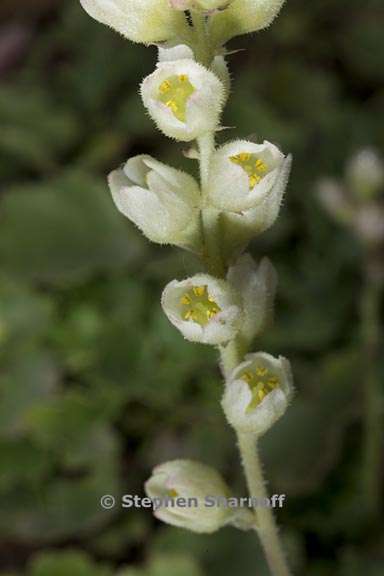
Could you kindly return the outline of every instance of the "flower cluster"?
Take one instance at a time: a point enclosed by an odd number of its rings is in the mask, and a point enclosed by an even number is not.
[[[135,156],[109,175],[109,184],[113,199],[119,211],[130,220],[153,242],[175,245],[194,252],[208,265],[208,271],[182,280],[173,280],[165,287],[162,297],[162,308],[170,321],[189,341],[218,346],[224,358],[232,346],[241,351],[231,371],[224,367],[226,383],[222,404],[227,419],[237,432],[261,436],[284,413],[292,395],[292,379],[289,361],[262,352],[248,353],[255,338],[266,328],[272,316],[277,279],[274,267],[266,257],[258,264],[244,250],[251,239],[270,228],[278,216],[291,170],[291,156],[285,154],[273,143],[235,140],[216,148],[213,135],[221,129],[221,117],[230,88],[224,43],[234,36],[259,30],[268,26],[279,12],[284,0],[80,0],[86,11],[97,20],[108,25],[135,42],[158,43],[157,67],[141,84],[140,92],[144,106],[160,131],[179,142],[197,141],[197,148],[193,148],[185,155],[200,162],[201,181],[180,170],[166,165],[147,155]],[[145,488],[150,497],[176,496],[204,498],[208,494],[228,496],[229,489],[217,472],[200,463],[188,461],[174,461],[156,467]],[[198,509],[160,508],[155,513],[163,521],[199,532],[211,532],[229,523],[251,527],[252,523],[231,512],[216,508],[206,510],[201,505]]]

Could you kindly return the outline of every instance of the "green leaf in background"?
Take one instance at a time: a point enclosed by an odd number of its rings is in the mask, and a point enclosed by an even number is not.
[[[0,231],[0,266],[7,273],[15,278],[51,282],[62,282],[82,278],[92,273],[111,271],[122,268],[142,257],[142,238],[125,221],[116,210],[110,197],[106,182],[100,183],[81,172],[67,174],[44,184],[22,187],[3,198]]]
[[[94,563],[86,554],[78,551],[65,551],[61,552],[48,552],[39,556],[32,561],[28,576],[112,576],[110,570]]]
[[[11,353],[17,354],[21,348],[28,347],[38,344],[52,326],[53,322],[53,304],[52,300],[49,296],[36,293],[17,282],[14,282],[4,276],[0,276],[0,359]]]
[[[50,402],[57,392],[58,378],[57,366],[47,351],[24,353],[17,363],[12,362],[7,366],[3,366],[3,373],[0,380],[0,392],[2,400],[0,404],[0,436],[11,437],[26,433],[29,429],[29,419],[32,412],[35,408],[43,406]]]
[[[10,161],[15,162],[22,168],[26,168],[44,171],[52,170],[57,165],[57,156],[63,153],[75,144],[79,136],[80,124],[73,111],[64,108],[54,101],[51,94],[36,86],[32,88],[27,85],[1,86],[0,94],[0,175],[7,175]]]

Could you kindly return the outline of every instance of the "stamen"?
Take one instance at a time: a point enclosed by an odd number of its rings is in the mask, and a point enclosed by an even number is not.
[[[270,369],[263,365],[258,365],[255,369],[244,372],[241,377],[248,385],[252,393],[252,399],[247,408],[246,411],[248,413],[255,409],[263,401],[265,397],[280,385],[279,377],[272,373]]]
[[[246,152],[242,152],[229,158],[232,162],[238,165],[248,174],[249,178],[249,188],[252,189],[262,180],[262,178],[266,176],[269,171],[269,168],[266,162],[265,162],[255,154],[253,154]]]
[[[187,103],[190,97],[195,91],[195,89],[189,80],[188,76],[185,73],[177,76],[172,76],[162,82],[159,88],[159,94],[158,99],[170,109],[176,118],[182,122],[186,122],[186,109]]]
[[[179,299],[183,307],[182,312],[182,319],[189,321],[194,321],[204,327],[221,309],[212,297],[208,294],[207,286],[203,285],[204,286],[195,286],[189,290]]]

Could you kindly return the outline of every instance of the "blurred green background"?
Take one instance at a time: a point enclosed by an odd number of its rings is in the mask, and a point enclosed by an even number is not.
[[[89,18],[75,0],[0,0],[0,576],[229,576],[235,574],[264,576],[268,574],[254,535],[227,528],[212,536],[198,536],[157,523],[148,510],[103,512],[98,502],[102,494],[140,493],[153,465],[177,457],[194,457],[218,467],[240,496],[246,493],[232,432],[226,425],[218,403],[222,388],[215,352],[205,346],[187,344],[163,316],[159,302],[161,290],[170,279],[194,272],[197,263],[179,250],[150,245],[114,208],[106,184],[106,174],[131,155],[146,152],[177,166],[195,170],[194,162],[181,157],[182,145],[172,143],[154,129],[138,97],[138,82],[154,68],[156,49],[133,45]],[[292,359],[298,393],[286,416],[263,440],[262,449],[271,492],[287,494],[287,504],[277,515],[296,576],[384,576],[384,536],[382,507],[372,518],[364,515],[361,488],[361,411],[365,374],[359,315],[363,250],[353,235],[334,224],[320,206],[315,193],[316,180],[325,175],[341,176],[347,158],[362,146],[373,145],[384,152],[384,8],[382,0],[289,0],[277,22],[266,32],[232,41],[230,47],[247,49],[230,57],[234,89],[223,124],[236,127],[221,134],[220,139],[253,136],[275,142],[294,155],[294,170],[281,216],[275,227],[251,245],[256,258],[268,253],[279,271],[280,281],[275,323],[257,347]]]

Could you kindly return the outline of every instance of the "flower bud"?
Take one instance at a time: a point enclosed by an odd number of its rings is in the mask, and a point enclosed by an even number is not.
[[[231,38],[240,35],[261,30],[268,27],[279,13],[285,0],[234,0],[227,9],[213,16],[211,24],[211,34],[216,44],[221,45],[225,43]]]
[[[148,43],[164,41],[177,36],[178,30],[185,26],[185,20],[183,16],[172,8],[167,0],[80,0],[81,4],[88,14],[98,21],[113,28],[127,38],[135,42],[144,43]]]
[[[225,343],[233,339],[238,331],[242,319],[242,315],[240,298],[227,282],[205,274],[199,274],[182,281],[172,281],[166,287],[162,296],[162,305],[165,313],[172,324],[179,329],[185,338],[190,341],[216,345]]]
[[[369,201],[379,193],[384,191],[384,167],[383,162],[376,150],[367,148],[360,151],[350,160],[347,166],[346,175],[347,183],[353,194],[357,199]]]
[[[260,204],[271,191],[278,181],[284,164],[285,158],[276,146],[266,141],[261,145],[246,141],[238,140],[228,144],[217,150],[212,159],[208,189],[209,201],[219,209],[237,212],[248,210]]]
[[[233,516],[233,511],[223,506],[215,506],[209,507],[205,505],[205,498],[209,496],[217,498],[229,498],[230,490],[220,475],[212,468],[199,462],[187,460],[176,460],[159,465],[154,469],[151,477],[145,484],[146,494],[156,503],[161,501],[169,505],[154,506],[154,515],[160,520],[174,526],[181,527],[199,533],[212,533],[230,522]],[[179,500],[183,498],[186,505],[178,505]],[[169,498],[173,500],[174,504],[168,503]]]
[[[250,254],[244,254],[237,261],[228,271],[227,279],[230,283],[240,294],[242,298],[243,317],[243,321],[241,325],[241,336],[249,343],[264,330],[272,316],[277,283],[277,274],[273,265],[267,258],[262,259],[258,267]]]
[[[199,188],[193,177],[183,172],[170,167],[146,155],[141,155],[132,158],[121,168],[111,173],[109,177],[109,184],[113,199],[118,209],[135,224],[151,241],[162,244],[172,244],[185,247],[194,250],[198,250],[200,246],[200,231],[199,208],[200,197]]]
[[[257,435],[263,434],[284,414],[293,392],[293,385],[290,364],[284,357],[276,358],[266,353],[260,352],[247,355],[244,361],[233,372],[226,386],[222,402],[223,409],[230,424],[239,432],[251,432]]]
[[[141,93],[144,104],[160,130],[169,137],[182,141],[191,141],[210,131],[217,129],[225,97],[225,88],[215,74],[192,60],[187,58],[181,60],[160,62],[154,72],[144,80],[141,86]]]

